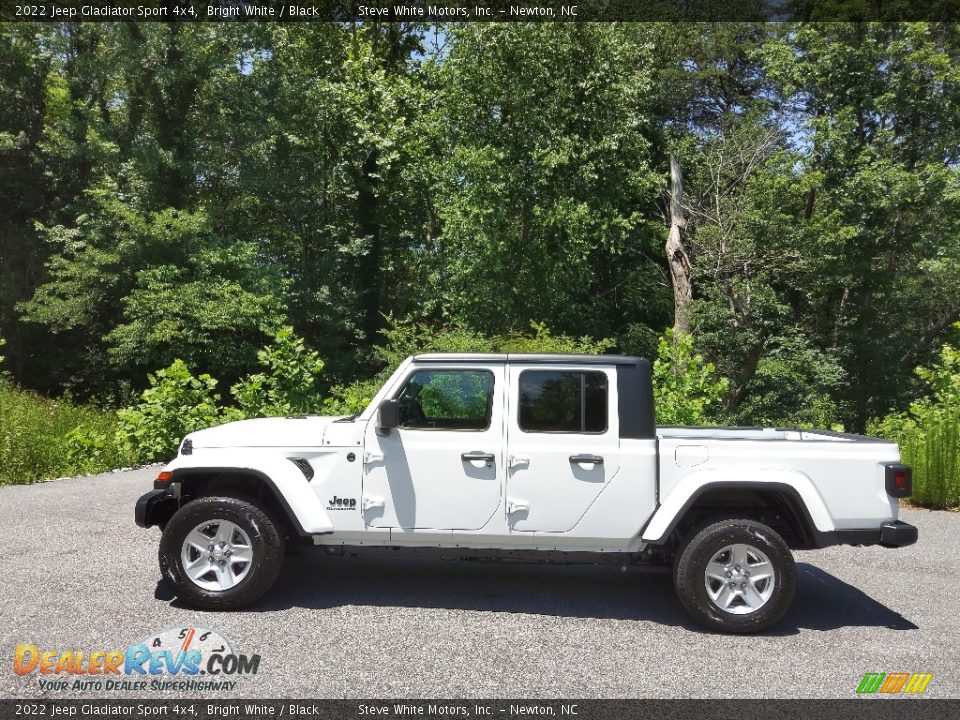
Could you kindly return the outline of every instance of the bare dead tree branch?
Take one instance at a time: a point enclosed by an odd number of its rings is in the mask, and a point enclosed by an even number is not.
[[[692,296],[691,266],[684,241],[686,222],[683,205],[683,194],[681,166],[676,156],[670,155],[670,188],[669,193],[670,227],[665,246],[665,251],[670,269],[674,298],[675,314],[674,333],[690,333],[690,325],[686,310]]]

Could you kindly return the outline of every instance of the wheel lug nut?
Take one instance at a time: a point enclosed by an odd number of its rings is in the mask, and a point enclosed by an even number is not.
[[[214,547],[211,543],[209,546],[208,544],[208,551],[213,551]]]

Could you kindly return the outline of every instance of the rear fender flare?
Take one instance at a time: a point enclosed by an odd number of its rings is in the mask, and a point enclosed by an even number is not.
[[[713,489],[730,488],[744,488],[754,490],[766,490],[789,493],[799,500],[815,533],[825,533],[835,530],[835,526],[823,500],[810,478],[798,471],[757,469],[748,471],[722,472],[715,470],[704,470],[692,473],[683,478],[656,511],[642,532],[641,538],[644,543],[661,544],[665,542],[687,511],[703,493]]]

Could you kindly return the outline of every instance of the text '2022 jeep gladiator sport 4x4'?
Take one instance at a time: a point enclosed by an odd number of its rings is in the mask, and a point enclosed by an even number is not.
[[[246,420],[192,433],[183,440],[177,458],[160,472],[153,489],[136,503],[136,523],[163,528],[159,554],[162,573],[182,600],[201,608],[232,609],[254,602],[270,587],[280,572],[286,542],[308,542],[338,552],[373,548],[431,550],[443,555],[671,564],[680,601],[699,622],[717,631],[744,632],[762,630],[782,617],[794,594],[795,569],[791,551],[839,544],[905,546],[917,541],[917,529],[898,520],[898,498],[911,494],[911,469],[901,464],[896,444],[855,435],[790,429],[656,427],[650,363],[642,358],[615,356],[485,354],[429,354],[405,360],[362,413],[348,417],[311,416]]]

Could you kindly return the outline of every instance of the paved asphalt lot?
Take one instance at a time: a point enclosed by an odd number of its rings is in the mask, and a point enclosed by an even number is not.
[[[156,558],[159,530],[141,530],[133,524],[134,499],[150,488],[155,468],[0,489],[0,697],[40,697],[36,675],[20,677],[12,673],[14,645],[27,641],[46,649],[121,649],[155,631],[173,626],[196,625],[220,630],[240,652],[261,654],[260,673],[246,678],[226,697],[851,697],[863,672],[934,672],[927,696],[960,698],[960,514],[907,510],[902,517],[920,527],[920,544],[900,551],[842,547],[798,554],[799,582],[794,606],[774,632],[760,637],[718,636],[702,632],[689,621],[674,595],[669,577],[600,566],[558,566],[386,558],[334,558],[308,549],[289,558],[278,584],[253,611],[232,613],[199,612],[179,605],[160,581]]]

